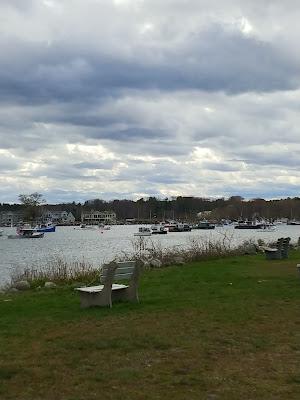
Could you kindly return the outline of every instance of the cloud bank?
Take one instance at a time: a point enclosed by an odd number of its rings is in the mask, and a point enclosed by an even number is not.
[[[212,0],[114,0],[60,0],[5,0],[0,3],[0,155],[0,202],[16,201],[19,193],[40,191],[49,202],[80,201],[95,197],[106,199],[127,197],[192,195],[197,196],[227,196],[238,194],[248,197],[281,197],[298,195],[300,187],[299,158],[299,141],[300,61],[297,49],[300,9],[296,2],[254,1],[230,0],[225,4]]]

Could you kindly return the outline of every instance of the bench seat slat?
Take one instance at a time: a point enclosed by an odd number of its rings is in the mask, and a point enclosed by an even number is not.
[[[117,263],[119,268],[129,267],[134,268],[136,263],[135,261],[121,261],[123,262],[119,262]]]
[[[115,272],[116,273],[131,273],[131,275],[134,269],[134,267],[130,267],[126,266],[128,267],[118,267]],[[107,274],[108,269],[107,268],[103,268],[101,272],[102,275]]]
[[[115,273],[114,278],[114,280],[127,280],[131,278],[132,274],[128,273]],[[101,275],[101,277],[100,277],[102,282],[104,282],[104,281],[106,277],[106,275]]]
[[[77,291],[85,292],[90,293],[98,293],[102,291],[104,286],[105,285],[99,285],[97,286],[86,287],[80,288],[76,288]],[[113,284],[112,286],[112,290],[118,290],[128,288],[128,286],[127,285],[117,284]]]
[[[279,250],[276,248],[269,248],[265,247],[264,250],[265,251],[272,252],[276,252]]]
[[[114,277],[116,281],[117,280],[124,280],[122,279],[126,280],[130,279],[132,275],[131,273],[116,273]]]

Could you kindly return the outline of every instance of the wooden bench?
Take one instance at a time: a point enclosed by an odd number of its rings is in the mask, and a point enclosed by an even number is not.
[[[138,284],[141,268],[141,263],[134,261],[127,261],[123,262],[112,262],[103,266],[100,273],[100,279],[101,285],[96,286],[76,288],[80,295],[81,308],[86,308],[94,306],[107,306],[112,307],[112,303],[116,301],[123,300],[134,302],[139,302],[138,293]],[[128,285],[121,283],[118,284],[113,282],[120,282],[127,281]]]
[[[286,238],[280,238],[277,240],[276,247],[274,248],[269,247],[265,247],[264,250],[266,255],[266,259],[270,260],[277,259],[283,259],[288,258],[288,254],[290,238],[288,237]]]

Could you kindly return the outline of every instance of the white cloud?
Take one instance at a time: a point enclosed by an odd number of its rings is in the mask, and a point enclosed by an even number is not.
[[[300,145],[298,127],[300,123],[299,110],[300,96],[299,83],[298,22],[300,10],[295,1],[271,2],[232,0],[222,2],[215,0],[114,0],[59,1],[55,0],[3,0],[0,5],[0,42],[3,50],[0,62],[0,184],[0,201],[14,201],[20,192],[42,191],[53,200],[72,199],[79,200],[93,197],[126,196],[137,197],[143,194],[178,195],[227,195],[239,193],[246,196],[264,196],[294,195],[300,188],[299,157]]]

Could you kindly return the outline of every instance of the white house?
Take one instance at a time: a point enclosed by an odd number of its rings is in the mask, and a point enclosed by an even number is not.
[[[22,221],[23,221],[24,216],[23,212],[9,211],[3,211],[1,212],[0,213],[0,225],[14,225]]]
[[[44,222],[49,220],[53,222],[54,223],[72,224],[75,222],[75,218],[73,214],[71,212],[63,211],[51,211],[49,210],[44,213],[42,218]]]
[[[73,224],[75,222],[75,218],[74,215],[70,212],[66,214],[68,215],[66,217],[65,215],[62,221],[64,223],[69,224]]]
[[[112,224],[116,223],[116,213],[112,211],[100,211],[90,210],[92,211],[88,211],[82,212],[81,217],[81,221],[84,223],[88,224],[93,225],[101,223],[108,224]]]

